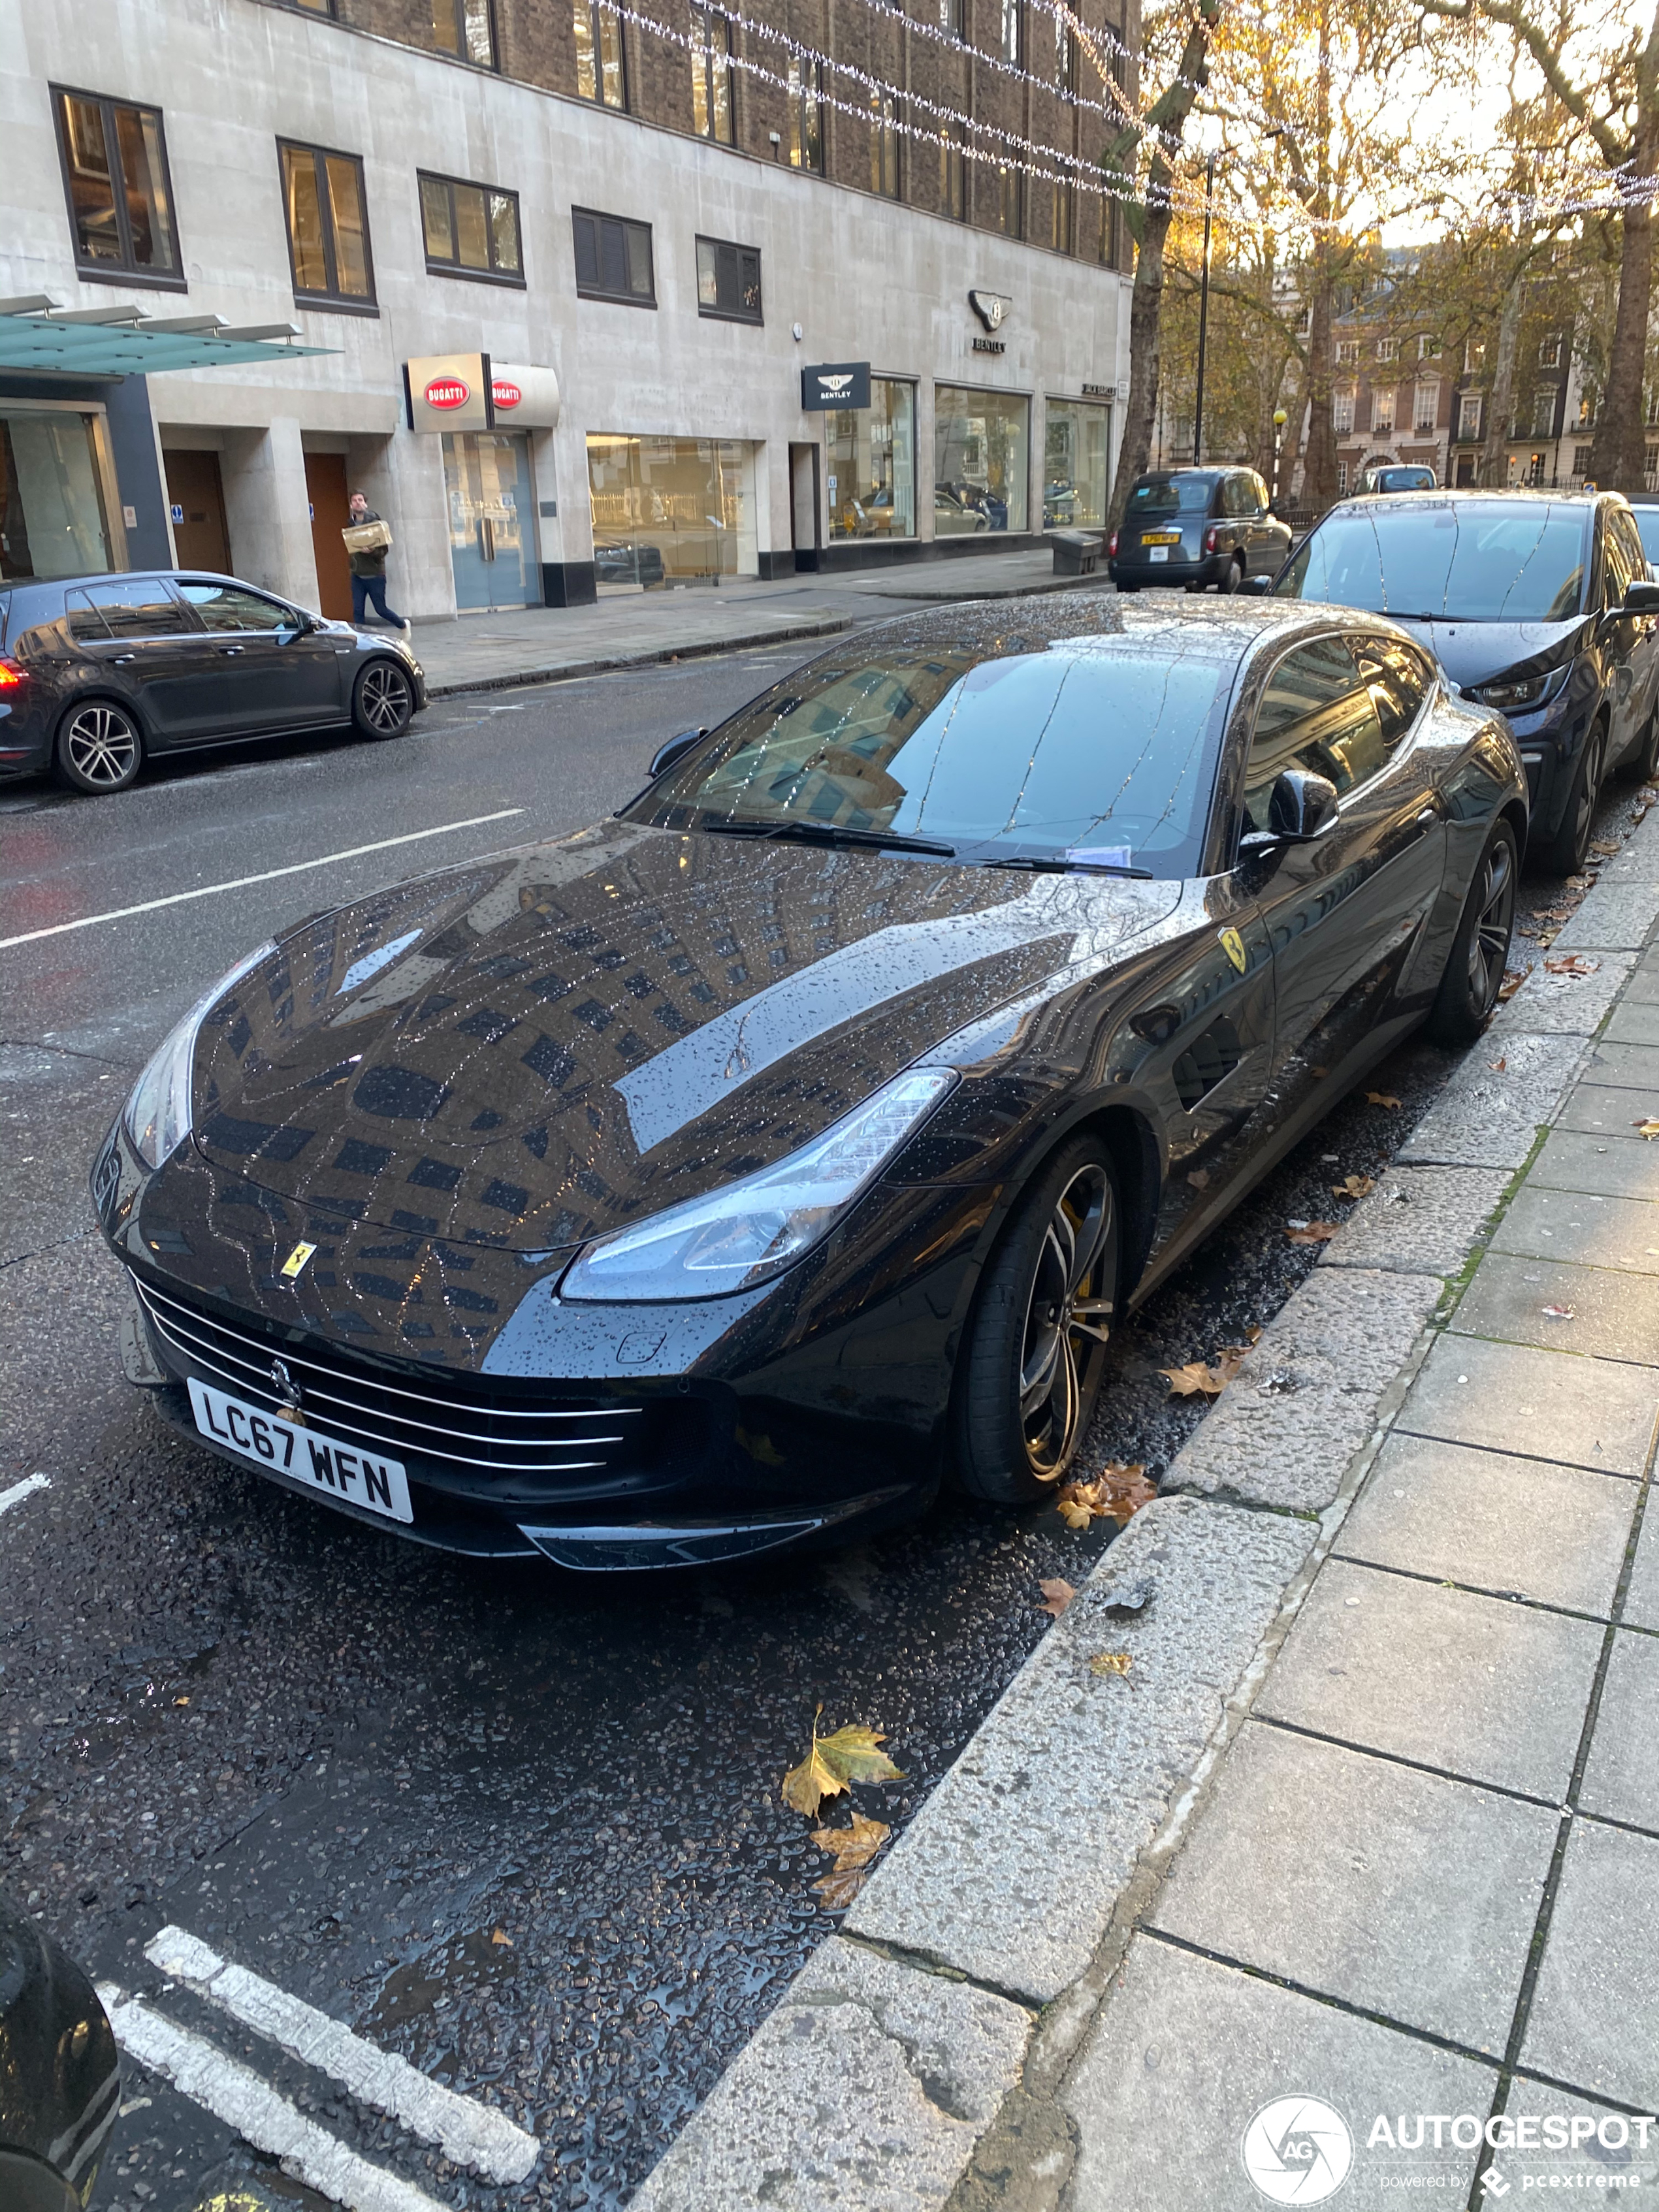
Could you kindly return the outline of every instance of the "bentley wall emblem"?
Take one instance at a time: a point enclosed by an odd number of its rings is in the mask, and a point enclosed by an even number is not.
[[[1243,938],[1236,928],[1228,926],[1218,932],[1218,939],[1230,960],[1239,973],[1244,973],[1248,964],[1248,954]]]
[[[279,1273],[283,1281],[291,1283],[296,1279],[317,1249],[313,1243],[302,1241],[296,1243],[283,1265]]]
[[[1013,302],[1012,297],[975,288],[968,295],[970,306],[988,332],[994,333],[999,330],[1010,314]]]

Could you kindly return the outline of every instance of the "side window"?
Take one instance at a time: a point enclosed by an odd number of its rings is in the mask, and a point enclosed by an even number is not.
[[[185,609],[155,577],[127,575],[84,586],[88,607],[100,616],[108,635],[116,639],[145,639],[191,634],[193,627]]]
[[[207,580],[182,580],[179,589],[210,630],[272,633],[296,628],[291,611],[258,594],[237,587]]]
[[[1358,638],[1348,640],[1361,678],[1367,687],[1379,721],[1384,744],[1392,749],[1413,725],[1432,680],[1426,665],[1412,648],[1389,638]]]
[[[1604,605],[1610,609],[1622,605],[1633,576],[1630,556],[1618,526],[1622,519],[1616,510],[1607,509],[1604,511]]]
[[[1255,514],[1266,515],[1269,507],[1269,497],[1267,486],[1260,475],[1253,472],[1249,478]]]
[[[1621,510],[1615,510],[1611,519],[1623,551],[1625,564],[1629,569],[1632,581],[1647,581],[1647,560],[1633,517]]]
[[[100,613],[94,608],[84,591],[69,590],[64,595],[66,624],[70,639],[76,643],[106,640],[111,634]]]
[[[1272,786],[1282,772],[1296,767],[1328,777],[1341,794],[1369,779],[1384,765],[1389,753],[1373,700],[1343,639],[1333,637],[1297,648],[1286,655],[1272,675],[1258,708],[1246,772],[1245,831],[1267,830]]]

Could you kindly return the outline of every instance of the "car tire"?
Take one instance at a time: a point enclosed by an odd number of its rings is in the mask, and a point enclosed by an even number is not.
[[[960,1486],[975,1498],[1003,1504],[1026,1504],[1051,1492],[1074,1462],[1096,1403],[1117,1297],[1121,1218],[1115,1164],[1103,1141],[1091,1133],[1067,1141],[1042,1170],[1025,1195],[987,1267],[966,1334],[953,1404],[955,1468]]]
[[[143,737],[135,716],[112,700],[90,697],[72,704],[59,721],[53,747],[53,766],[58,779],[73,788],[88,795],[107,795],[127,787],[134,781],[142,765],[144,750]]]
[[[1218,581],[1217,588],[1218,594],[1230,595],[1237,593],[1243,580],[1244,569],[1243,560],[1236,554],[1229,562],[1224,573]]]
[[[1454,1048],[1468,1045],[1478,1036],[1496,1005],[1510,954],[1519,864],[1516,834],[1505,820],[1492,830],[1477,867],[1427,1024],[1427,1032],[1433,1042]]]
[[[1560,825],[1552,838],[1537,849],[1537,864],[1544,872],[1565,876],[1581,872],[1587,857],[1605,767],[1608,732],[1605,722],[1597,721],[1583,747]]]
[[[414,712],[414,683],[405,670],[391,659],[379,658],[370,660],[358,672],[352,689],[351,715],[354,726],[360,736],[373,740],[391,740],[402,735],[408,727]]]
[[[1659,705],[1656,705],[1637,747],[1623,765],[1621,773],[1638,781],[1653,781],[1659,773]]]

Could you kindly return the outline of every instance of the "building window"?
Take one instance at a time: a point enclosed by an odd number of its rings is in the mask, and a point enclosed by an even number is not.
[[[363,307],[374,305],[374,291],[361,159],[356,156],[279,141],[278,145],[294,289],[297,299],[319,304]]]
[[[1561,341],[1559,336],[1547,337],[1540,342],[1538,350],[1538,362],[1540,367],[1557,368],[1560,365],[1561,351]]]
[[[1529,485],[1537,487],[1543,485],[1545,476],[1545,456],[1541,452],[1534,451],[1530,456],[1525,473],[1524,481]]]
[[[579,295],[652,308],[656,307],[650,225],[578,209],[572,211],[577,289]]]
[[[1076,187],[1069,179],[1057,179],[1052,186],[1051,203],[1051,244],[1056,252],[1069,254],[1073,251],[1075,230]]]
[[[1462,441],[1474,441],[1480,439],[1482,402],[1480,394],[1464,394],[1461,399],[1459,415],[1459,437]]]
[[[83,273],[133,276],[183,289],[160,110],[54,88],[52,94],[76,264]]]
[[[934,526],[937,537],[1027,530],[1030,400],[1008,394],[940,386],[935,391],[934,467]]]
[[[1438,358],[1442,349],[1440,337],[1429,334],[1421,334],[1418,340],[1418,359],[1427,360]]]
[[[1433,432],[1437,427],[1439,387],[1436,383],[1419,382],[1416,386],[1413,415],[1413,429],[1419,434]]]
[[[816,58],[793,56],[788,64],[789,160],[793,167],[821,173],[823,167],[823,143],[821,65]]]
[[[760,250],[699,236],[696,240],[696,249],[699,313],[704,316],[758,324],[763,323]]]
[[[1486,342],[1470,340],[1466,343],[1464,359],[1465,374],[1478,374],[1484,367],[1486,354]]]
[[[1103,264],[1115,268],[1120,266],[1122,213],[1121,201],[1109,191],[1103,191],[1101,200],[1101,218],[1099,244],[1099,258]]]
[[[1007,236],[1017,238],[1023,235],[1023,173],[1012,160],[997,163],[994,170],[995,196],[993,210],[994,226]]]
[[[1339,497],[1346,495],[1348,489],[1349,479],[1349,463],[1345,460],[1339,460],[1336,468],[1336,486]]]
[[[1024,49],[1022,0],[1001,0],[1000,51],[1004,60],[1016,66],[1021,64]]]
[[[1573,448],[1572,474],[1581,479],[1588,476],[1590,465],[1592,448],[1588,445],[1577,445]]]
[[[719,576],[756,575],[758,568],[754,446],[747,442],[590,433],[586,441],[597,586],[601,596]]]
[[[1334,432],[1339,435],[1352,432],[1355,418],[1355,396],[1352,392],[1334,393],[1332,403]]]
[[[1078,45],[1073,24],[1066,15],[1057,11],[1055,20],[1055,87],[1062,93],[1075,92],[1078,78]]]
[[[581,97],[620,111],[628,106],[622,22],[614,8],[605,5],[604,0],[574,0],[574,22],[576,50],[578,91]]]
[[[829,412],[825,416],[825,457],[830,540],[910,538],[915,536],[915,387],[906,382],[872,378],[869,409]]]
[[[1042,525],[1044,528],[1103,527],[1107,511],[1111,413],[1108,405],[1049,398],[1046,409]]]
[[[428,271],[480,277],[520,286],[524,283],[517,195],[495,188],[417,173],[426,263]]]
[[[878,87],[871,89],[871,190],[876,193],[895,199],[900,196],[899,153],[899,100],[890,88]]]
[[[694,127],[698,134],[723,145],[734,143],[734,107],[730,22],[727,17],[692,0],[690,16],[692,45],[691,56]]]
[[[938,0],[939,27],[953,37],[960,39],[963,33],[963,0]]]
[[[1595,418],[1595,402],[1590,395],[1581,396],[1578,412],[1577,425],[1581,429],[1593,428]]]
[[[1547,438],[1553,434],[1558,390],[1554,386],[1538,387],[1534,395],[1532,434],[1535,437]]]
[[[1379,362],[1393,362],[1399,358],[1399,341],[1393,337],[1382,337],[1376,342],[1376,357]]]
[[[1373,391],[1371,396],[1371,428],[1373,432],[1381,434],[1392,434],[1395,425],[1395,392],[1391,389]]]
[[[939,140],[939,210],[942,214],[958,222],[966,219],[966,183],[963,125],[954,122],[941,126]]]
[[[1650,493],[1659,487],[1659,447],[1650,446],[1645,448],[1644,488]]]
[[[433,35],[438,48],[478,67],[493,70],[497,64],[489,0],[431,0]]]
[[[1338,343],[1336,349],[1336,359],[1339,365],[1352,366],[1358,364],[1360,353],[1359,343],[1356,340],[1342,340]]]

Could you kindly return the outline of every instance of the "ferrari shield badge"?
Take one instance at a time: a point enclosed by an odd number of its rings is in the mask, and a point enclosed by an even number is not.
[[[281,1278],[288,1283],[296,1279],[317,1249],[313,1243],[301,1241],[294,1247],[280,1270]]]
[[[1237,930],[1231,926],[1218,931],[1219,941],[1237,970],[1243,975],[1248,966],[1248,955],[1243,938]]]

